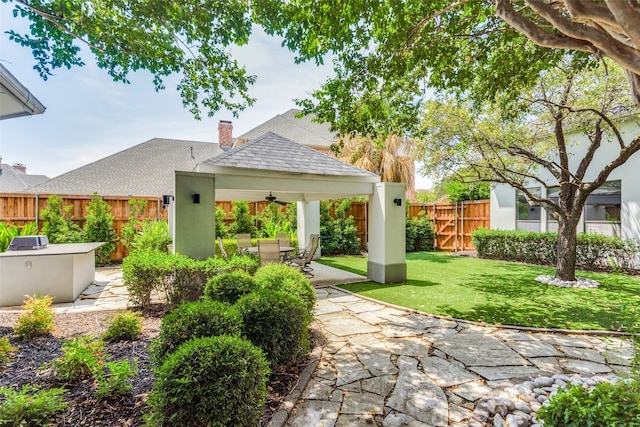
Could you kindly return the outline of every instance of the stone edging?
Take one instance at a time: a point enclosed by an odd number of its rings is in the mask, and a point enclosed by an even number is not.
[[[463,323],[483,327],[491,327],[503,329],[524,331],[529,332],[538,332],[564,334],[566,335],[570,334],[592,336],[632,336],[633,334],[617,331],[595,330],[575,330],[565,329],[543,328],[508,325],[501,325],[467,320],[446,316],[432,314],[418,310],[397,305],[358,294],[354,292],[341,288],[335,285],[329,286],[336,290],[376,303],[400,310],[406,311],[410,313],[425,315],[439,319]]]
[[[284,427],[296,403],[302,394],[312,375],[315,371],[321,357],[322,352],[324,348],[324,340],[319,330],[315,329],[311,332],[316,338],[320,344],[315,347],[311,353],[310,358],[310,362],[302,371],[296,385],[280,406],[274,413],[271,419],[267,425],[267,427]]]

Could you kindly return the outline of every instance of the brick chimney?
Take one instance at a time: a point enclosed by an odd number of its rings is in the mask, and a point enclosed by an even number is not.
[[[25,164],[17,163],[13,163],[12,166],[15,170],[18,170],[24,173],[26,173],[26,166]]]
[[[232,134],[233,126],[231,121],[224,120],[220,120],[218,127],[218,142],[221,149],[226,150],[230,149],[233,145]]]

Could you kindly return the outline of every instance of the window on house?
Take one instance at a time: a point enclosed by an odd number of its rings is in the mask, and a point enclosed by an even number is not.
[[[547,198],[557,204],[559,203],[559,194],[560,188],[559,186],[555,186],[553,187],[549,187],[547,190]],[[557,221],[557,219],[553,216],[553,212],[551,209],[547,209],[547,219],[550,221]]]
[[[517,220],[522,221],[540,221],[541,217],[541,209],[540,204],[537,203],[533,205],[530,205],[525,196],[524,192],[520,190],[516,190],[516,198]],[[529,192],[536,197],[540,197],[540,187],[536,188],[528,188]]]
[[[597,189],[587,198],[585,206],[585,221],[589,221],[620,222],[621,214],[621,180],[605,182],[602,186]]]

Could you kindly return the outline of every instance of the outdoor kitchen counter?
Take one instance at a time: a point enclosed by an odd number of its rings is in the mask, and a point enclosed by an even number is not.
[[[26,295],[34,295],[38,293],[53,297],[54,303],[73,302],[87,286],[94,282],[95,276],[95,249],[105,244],[100,242],[92,243],[52,244],[40,249],[11,251],[0,253],[0,306],[9,306],[22,305]]]

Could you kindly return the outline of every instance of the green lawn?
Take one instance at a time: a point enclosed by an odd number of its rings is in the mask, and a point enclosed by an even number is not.
[[[617,274],[578,272],[578,276],[591,278],[600,282],[600,288],[593,289],[560,288],[535,282],[535,277],[542,275],[552,275],[555,269],[539,266],[455,256],[437,252],[407,253],[407,280],[406,284],[386,285],[370,282],[340,285],[345,289],[368,297],[433,314],[497,324],[553,328],[611,330],[625,329],[630,317],[629,312],[639,313],[640,303],[640,278]],[[367,257],[323,257],[319,262],[366,276]],[[638,323],[637,316],[632,321]]]

